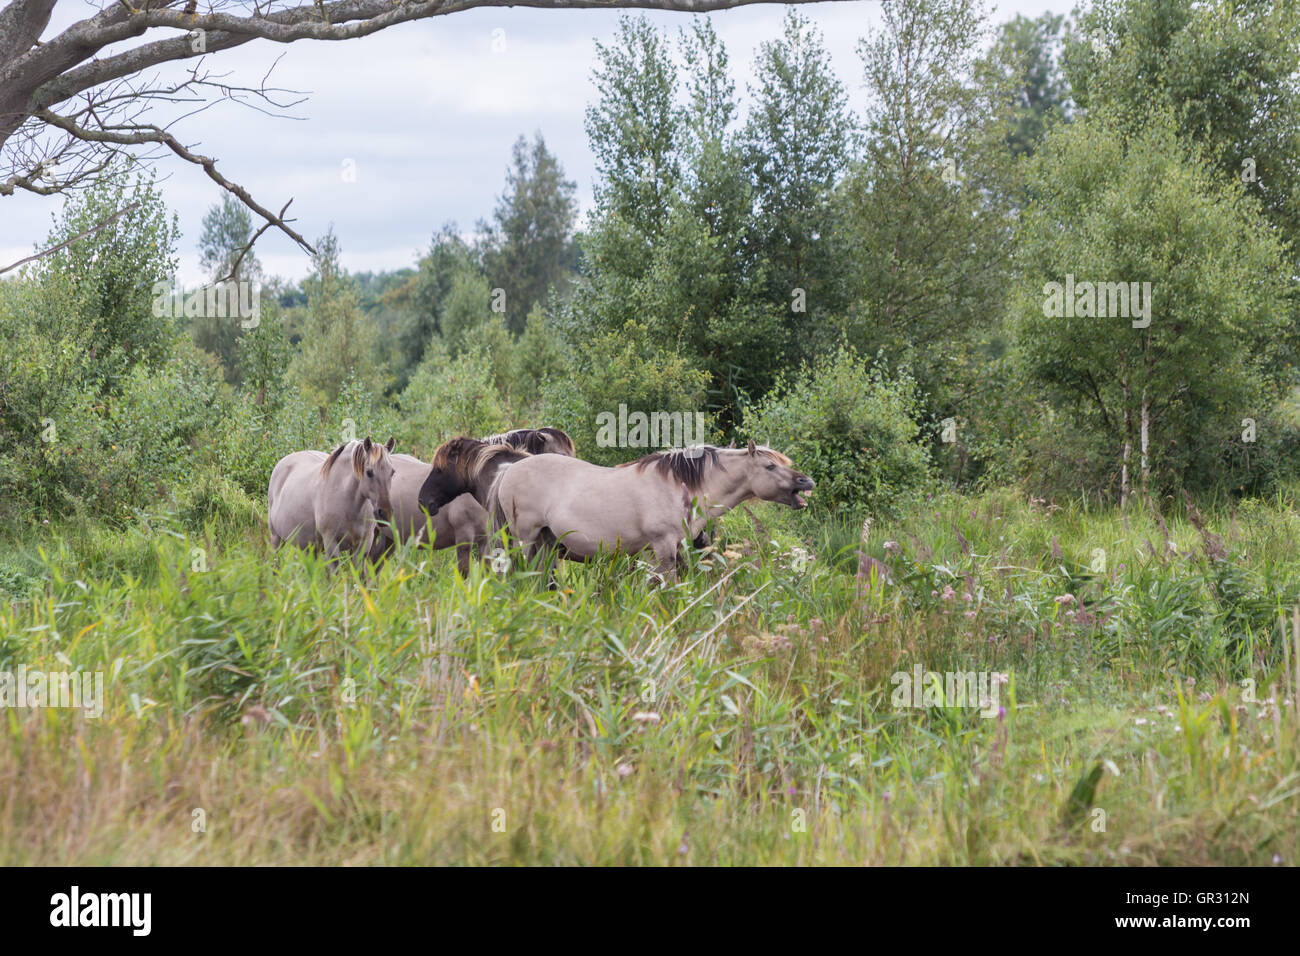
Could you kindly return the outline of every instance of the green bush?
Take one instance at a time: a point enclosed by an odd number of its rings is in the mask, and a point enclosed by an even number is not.
[[[430,345],[419,367],[397,400],[403,417],[398,427],[399,449],[414,448],[426,456],[442,441],[460,435],[476,436],[495,432],[506,428],[509,421],[506,406],[494,382],[492,359],[481,348],[473,346],[454,359],[449,359],[445,348],[436,338]]]
[[[629,322],[621,333],[600,333],[580,350],[575,349],[575,357],[567,375],[549,380],[542,387],[543,405],[548,423],[566,430],[574,440],[580,457],[605,466],[634,459],[655,448],[651,447],[619,447],[598,441],[601,414],[619,417],[620,405],[625,405],[629,416],[636,412],[680,413],[694,424],[696,412],[706,409],[707,373],[692,367],[682,355],[655,346],[643,326]],[[706,416],[706,442],[711,436],[711,426]],[[690,444],[702,439],[692,434]]]
[[[186,529],[200,535],[207,526],[215,526],[224,530],[243,530],[260,525],[264,519],[263,508],[259,507],[255,499],[219,466],[209,465],[199,469],[192,479],[180,483],[177,498],[177,514]],[[266,493],[264,483],[258,495]]]
[[[864,506],[874,511],[892,512],[930,484],[930,458],[918,425],[919,403],[913,380],[905,373],[889,379],[881,367],[869,367],[851,348],[842,346],[792,377],[783,377],[762,401],[745,409],[743,433],[786,454],[818,483],[814,501],[833,506]]]
[[[175,356],[156,371],[138,365],[125,377],[120,395],[107,400],[104,429],[112,454],[105,463],[105,477],[109,478],[118,506],[139,506],[166,495],[173,483],[186,479],[193,468],[196,439],[221,413],[216,401],[223,375],[215,360],[185,339],[178,342]]]

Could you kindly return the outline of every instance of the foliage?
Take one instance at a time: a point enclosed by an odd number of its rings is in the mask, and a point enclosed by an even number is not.
[[[1132,137],[1099,113],[1054,131],[1030,163],[1030,182],[1037,200],[1027,212],[1021,238],[1023,273],[1016,302],[1019,341],[1032,376],[1049,387],[1057,408],[1070,411],[1078,424],[1106,437],[1118,472],[1126,457],[1130,474],[1138,474],[1142,454],[1149,459],[1153,488],[1202,487],[1213,481],[1228,443],[1240,432],[1240,421],[1269,409],[1289,380],[1295,333],[1285,319],[1283,247],[1237,182],[1215,175],[1195,149],[1179,144],[1170,118],[1157,116],[1148,129]],[[1099,295],[1096,313],[1071,318],[1050,306],[1048,282],[1064,284],[1068,274],[1078,283],[1149,283],[1148,316],[1112,314],[1123,302]],[[1150,450],[1140,447],[1143,422],[1150,422]]]
[[[619,418],[621,405],[627,412],[683,414],[683,433],[687,416],[694,427],[696,413],[705,413],[706,377],[679,354],[661,347],[644,326],[630,323],[618,334],[601,333],[580,352],[575,352],[568,375],[544,383],[542,392],[548,423],[564,430],[572,436],[581,458],[606,466],[633,459],[656,449],[649,447],[626,447],[597,443],[601,415]]]
[[[912,379],[905,372],[889,379],[882,365],[868,366],[850,347],[842,347],[787,379],[782,379],[761,402],[746,410],[742,430],[751,438],[784,452],[817,483],[814,500],[820,507],[864,509],[872,514],[895,511],[929,486],[929,457],[918,422],[919,404]]]

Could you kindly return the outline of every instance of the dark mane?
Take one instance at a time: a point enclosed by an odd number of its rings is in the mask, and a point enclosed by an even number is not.
[[[430,463],[431,468],[447,471],[454,471],[463,482],[471,483],[491,462],[503,457],[509,462],[530,456],[528,452],[504,443],[498,444],[462,436],[447,441],[436,450]]]
[[[483,443],[498,445],[506,445],[535,455],[545,453],[554,445],[558,453],[572,457],[575,453],[575,447],[571,438],[562,430],[550,426],[539,428],[520,428],[482,438]]]
[[[641,458],[616,467],[636,467],[639,471],[651,467],[663,475],[681,482],[692,492],[699,489],[708,470],[719,465],[718,449],[710,444],[686,449],[664,450],[649,453]]]
[[[327,474],[340,455],[349,443],[346,442],[341,444],[331,452],[322,465],[319,473],[323,476]]]

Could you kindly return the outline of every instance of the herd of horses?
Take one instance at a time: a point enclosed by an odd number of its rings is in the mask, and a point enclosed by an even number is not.
[[[746,500],[757,499],[803,508],[814,483],[782,453],[750,442],[746,448],[703,445],[654,452],[611,469],[578,459],[572,439],[559,428],[520,428],[480,439],[459,436],[442,444],[428,463],[368,438],[345,442],[328,454],[308,449],[284,456],[273,469],[268,488],[269,523],[273,547],[286,542],[323,552],[332,561],[347,552],[377,564],[399,542],[411,540],[439,549],[456,546],[460,571],[467,575],[472,551],[484,552],[487,541],[503,531],[531,560],[538,559],[552,585],[555,558],[586,560],[601,552],[633,554],[653,550],[659,575],[675,576],[683,541],[703,542],[706,523]]]

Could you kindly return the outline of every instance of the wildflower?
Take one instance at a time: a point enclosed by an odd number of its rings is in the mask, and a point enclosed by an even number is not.
[[[974,610],[968,610],[964,612],[964,617],[971,620],[975,619],[977,616],[977,612]]]
[[[1002,686],[1009,683],[1009,674],[1002,672],[993,672],[991,675],[991,681],[994,686]]]
[[[946,585],[942,593],[941,597],[944,601],[955,599],[956,593],[950,585]]]
[[[1075,598],[1073,594],[1067,593],[1058,596],[1054,598],[1054,602],[1058,605],[1066,606],[1071,605],[1075,602]]]

